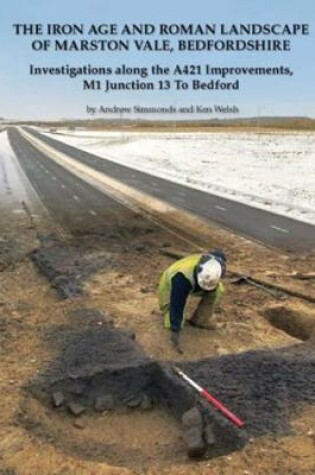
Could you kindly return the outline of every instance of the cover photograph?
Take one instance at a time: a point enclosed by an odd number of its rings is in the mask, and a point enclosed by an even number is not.
[[[278,475],[315,473],[315,207],[315,63],[314,42],[315,12],[312,0],[286,1],[249,0],[209,2],[97,0],[40,1],[13,0],[2,6],[0,28],[0,382],[2,406],[0,410],[0,475]]]

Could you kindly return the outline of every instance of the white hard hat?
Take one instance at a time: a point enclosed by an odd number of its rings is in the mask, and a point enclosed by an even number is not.
[[[197,273],[197,280],[198,284],[202,289],[207,291],[214,290],[220,280],[222,272],[222,268],[220,264],[216,259],[213,258],[198,266]]]

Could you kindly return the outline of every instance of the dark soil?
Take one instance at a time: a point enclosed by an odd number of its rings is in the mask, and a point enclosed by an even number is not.
[[[217,442],[209,447],[208,456],[221,455],[242,447],[245,441],[244,435],[213,410],[209,410],[191,389],[177,377],[172,369],[172,364],[163,365],[148,358],[134,339],[134,335],[114,328],[109,320],[95,309],[81,309],[70,314],[70,325],[66,327],[57,327],[44,336],[45,343],[58,348],[60,354],[44,373],[31,382],[27,389],[46,406],[65,409],[76,417],[90,409],[98,411],[100,402],[110,398],[113,404],[110,410],[127,408],[140,411],[146,408],[165,407],[178,421],[186,411],[197,405],[202,410],[205,430],[211,427]],[[29,417],[26,424],[30,427]]]
[[[109,268],[113,260],[110,253],[93,249],[82,248],[80,243],[66,243],[62,241],[55,235],[41,235],[39,238],[41,246],[32,253],[32,259],[43,274],[49,281],[60,297],[65,298],[77,297],[82,294],[82,286],[85,280],[95,273],[105,268]]]
[[[306,343],[272,351],[252,351],[234,355],[223,356],[216,359],[209,359],[193,362],[188,362],[182,365],[183,370],[225,404],[241,418],[245,421],[247,434],[255,436],[272,433],[283,434],[290,432],[290,420],[298,414],[303,403],[315,404],[315,351],[312,345]]]
[[[291,434],[290,422],[298,413],[302,404],[315,404],[315,354],[313,346],[308,342],[270,351],[249,351],[244,353],[181,363],[181,368],[199,384],[209,390],[211,394],[222,402],[239,417],[245,421],[245,428],[240,430],[235,427],[212,407],[174,373],[171,363],[161,364],[148,358],[134,340],[134,335],[114,328],[109,320],[95,309],[81,309],[70,314],[70,326],[56,328],[45,336],[45,341],[57,347],[60,353],[55,362],[27,388],[45,405],[52,405],[52,397],[62,394],[61,405],[73,414],[79,407],[78,415],[86,410],[96,409],[102,397],[112,398],[114,409],[119,410],[125,407],[134,410],[141,410],[145,401],[156,407],[162,406],[168,409],[175,418],[180,419],[184,412],[198,406],[203,415],[205,430],[210,427],[216,442],[208,448],[207,457],[216,457],[242,447],[248,437],[270,434]]]

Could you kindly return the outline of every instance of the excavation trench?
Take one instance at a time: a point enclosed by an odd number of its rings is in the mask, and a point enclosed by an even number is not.
[[[264,314],[271,325],[284,331],[290,335],[303,341],[309,340],[314,341],[315,331],[315,312],[301,305],[274,305],[264,310]]]
[[[71,312],[69,316],[69,326],[51,330],[45,336],[45,343],[58,348],[59,356],[46,370],[30,383],[26,389],[37,405],[30,402],[26,397],[21,418],[25,427],[41,437],[47,438],[63,450],[73,452],[83,458],[111,462],[121,466],[144,465],[152,462],[152,450],[146,450],[145,443],[134,447],[130,440],[124,444],[124,437],[132,436],[132,425],[146,425],[159,448],[156,455],[160,463],[187,462],[186,447],[181,438],[183,428],[179,424],[183,414],[196,407],[202,419],[203,458],[212,458],[242,448],[249,437],[256,437],[268,434],[287,434],[291,432],[290,422],[304,404],[315,404],[315,351],[310,341],[281,349],[253,351],[181,363],[180,368],[219,399],[245,422],[245,429],[238,429],[204,400],[173,372],[173,362],[161,363],[147,357],[135,340],[132,333],[116,329],[97,309],[82,309]],[[95,439],[98,433],[109,432],[111,436],[92,441],[83,435],[85,431],[81,431],[79,436],[67,429],[70,422],[83,429],[88,420],[93,422]],[[156,417],[164,419],[165,433],[172,434],[173,440],[163,440],[163,434],[154,432],[154,422]],[[125,434],[119,436],[119,424],[127,428]],[[53,420],[59,420],[59,429],[54,428]],[[81,418],[86,422],[80,426]],[[101,429],[96,429],[101,422]]]
[[[160,363],[147,357],[134,339],[134,335],[114,328],[100,312],[94,309],[81,309],[71,313],[69,317],[69,328],[56,328],[44,337],[47,344],[54,345],[58,342],[59,356],[51,366],[28,385],[27,391],[49,413],[54,412],[55,417],[65,416],[69,420],[77,420],[81,417],[94,418],[108,413],[107,422],[116,414],[116,424],[129,418],[129,423],[139,423],[139,418],[144,419],[144,425],[150,420],[154,424],[154,414],[159,414],[168,426],[173,428],[174,439],[165,450],[159,452],[159,462],[187,461],[185,446],[181,440],[181,428],[178,423],[185,412],[196,407],[202,419],[201,435],[203,447],[201,451],[203,456],[210,457],[221,455],[240,448],[245,444],[245,433],[235,427],[213,409],[207,406],[173,371],[172,364]],[[47,417],[47,412],[39,417],[40,410],[26,399],[24,403],[22,421],[26,427],[41,436],[51,439],[64,450],[79,452],[81,457],[110,461],[118,464],[130,466],[134,463],[147,463],[150,458],[149,454],[140,451],[139,446],[133,450],[131,441],[128,451],[113,432],[110,443],[95,443],[93,449],[87,442],[80,444],[66,432],[62,438],[58,430],[58,438],[54,436],[55,431],[50,425],[51,416]],[[167,445],[167,441],[157,439],[156,444]],[[106,431],[106,418],[102,429]],[[154,425],[149,430],[154,434]]]
[[[199,432],[203,446],[200,450],[203,458],[213,458],[242,448],[250,437],[257,437],[268,434],[287,434],[291,432],[290,422],[304,405],[315,403],[315,353],[312,345],[313,325],[312,314],[282,304],[269,307],[263,314],[270,324],[306,342],[280,349],[252,351],[178,363],[181,369],[223,403],[246,423],[244,429],[238,429],[215,409],[207,403],[173,372],[173,362],[159,362],[148,357],[136,341],[133,333],[115,328],[110,319],[94,308],[77,310],[70,313],[65,326],[58,326],[46,332],[43,343],[54,350],[57,358],[26,387],[26,394],[19,419],[26,428],[40,437],[53,443],[61,450],[73,453],[79,458],[103,461],[122,466],[135,467],[151,464],[155,460],[163,464],[188,462],[187,449],[191,453],[189,444],[183,442],[185,431],[189,433],[191,428],[181,425],[182,416],[193,408],[198,410],[202,420],[202,426]],[[41,247],[33,254],[33,260],[61,297],[66,298],[81,294],[84,281],[97,270],[115,268],[113,255],[101,251],[81,252],[79,247],[62,243],[53,236],[41,238]],[[137,444],[136,433],[140,434]]]

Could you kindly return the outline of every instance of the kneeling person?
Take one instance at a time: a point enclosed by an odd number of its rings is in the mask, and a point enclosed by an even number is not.
[[[211,293],[209,301],[210,305],[209,312],[209,318],[210,318],[216,305],[224,292],[224,287],[220,279],[225,275],[226,267],[226,257],[222,251],[213,251],[213,252],[202,254],[194,254],[179,260],[173,264],[165,271],[161,277],[158,290],[159,294],[159,305],[163,314],[164,324],[164,328],[171,329],[171,340],[177,350],[180,350],[179,343],[179,334],[184,325],[184,309],[189,295],[202,296],[207,292]],[[198,321],[198,316],[194,316],[188,321],[192,324],[204,328],[210,328],[209,322],[202,321]]]

